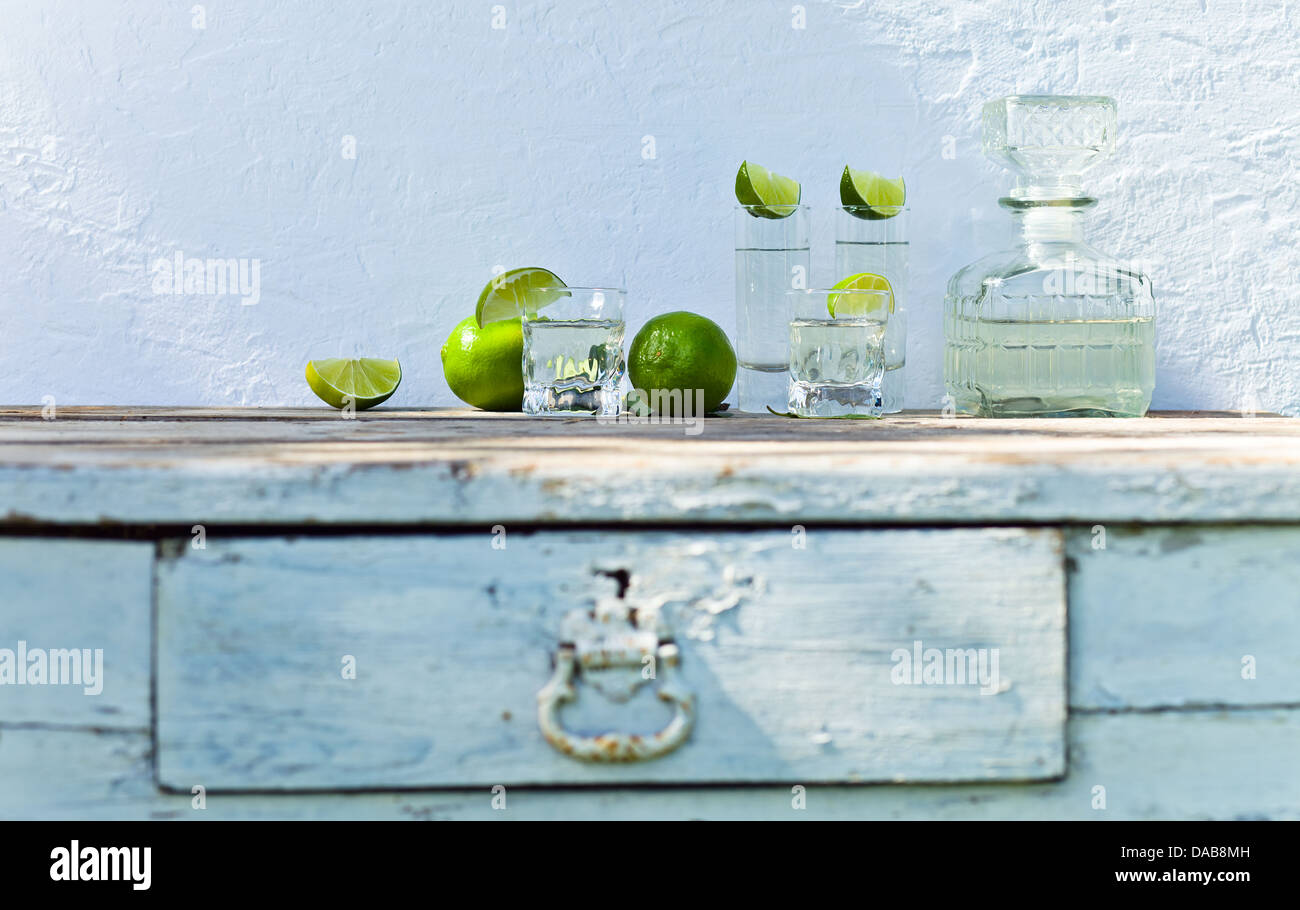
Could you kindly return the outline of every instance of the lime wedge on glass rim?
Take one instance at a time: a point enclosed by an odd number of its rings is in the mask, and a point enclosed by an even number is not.
[[[490,323],[523,317],[528,304],[534,311],[559,298],[565,292],[553,290],[566,287],[565,282],[547,269],[536,267],[526,267],[510,270],[496,276],[485,286],[477,301],[475,316],[477,325],[481,328]]]
[[[315,394],[332,407],[342,409],[351,403],[356,410],[363,410],[378,405],[390,397],[400,384],[402,373],[399,361],[369,358],[354,359],[331,358],[309,361],[306,367],[306,377],[309,385]]]
[[[877,314],[880,305],[875,295],[835,294],[836,290],[873,290],[888,291],[888,314],[895,312],[895,300],[890,283],[885,277],[877,274],[864,272],[848,276],[836,284],[828,296],[828,312],[834,318],[870,317]]]
[[[851,215],[868,220],[879,220],[894,217],[901,211],[906,201],[906,190],[903,178],[888,179],[869,171],[858,171],[846,166],[841,178],[840,191],[842,205]]]
[[[759,165],[743,161],[737,174],[735,186],[736,198],[741,205],[747,207],[753,216],[774,219],[785,218],[792,214],[801,199],[801,185],[791,178],[776,174]]]

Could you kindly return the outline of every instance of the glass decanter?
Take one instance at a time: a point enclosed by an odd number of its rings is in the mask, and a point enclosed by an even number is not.
[[[1148,277],[1086,244],[1082,233],[1084,213],[1097,201],[1083,192],[1080,174],[1114,151],[1117,106],[1111,98],[1091,96],[1014,96],[987,103],[983,110],[983,148],[986,155],[1018,174],[1017,184],[999,203],[1019,222],[1020,240],[1014,248],[984,257],[957,272],[949,281],[945,303],[945,384],[958,412],[988,417],[1142,416],[1148,410],[1154,387],[1155,359],[1154,299]]]

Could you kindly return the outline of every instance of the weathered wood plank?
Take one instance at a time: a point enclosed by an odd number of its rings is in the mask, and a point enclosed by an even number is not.
[[[1071,705],[1086,708],[1146,707],[1196,705],[1263,705],[1300,704],[1300,661],[1295,656],[1300,637],[1300,527],[1162,528],[1100,527],[1073,529],[1067,536],[1070,565]]]
[[[180,789],[279,789],[549,783],[1042,779],[1064,773],[1064,583],[1060,534],[1049,530],[990,529],[935,531],[810,531],[804,540],[785,531],[705,534],[555,532],[508,536],[506,550],[495,550],[489,534],[438,537],[208,540],[207,550],[184,549],[158,567],[158,724],[160,781]],[[605,766],[578,762],[549,747],[537,729],[537,693],[548,680],[564,614],[617,595],[619,573],[626,573],[625,603],[644,610],[661,605],[683,654],[680,674],[697,694],[698,720],[689,743],[657,761]],[[987,685],[896,685],[894,652],[920,641],[925,648],[978,649],[998,678]],[[664,726],[669,714],[649,686],[625,706],[615,706],[594,691],[588,676],[566,724],[590,735],[613,729],[646,735]],[[345,654],[356,658],[356,680],[340,679]]]
[[[150,639],[153,544],[147,543],[0,537],[0,648],[12,653],[0,657],[14,663],[13,684],[4,682],[4,668],[0,665],[0,724],[84,725],[105,728],[147,728],[150,723]],[[38,663],[46,667],[44,679],[52,681],[56,664],[60,680],[73,680],[74,666],[81,683],[18,684],[19,674],[30,681]],[[26,674],[18,670],[20,641],[26,651]]]
[[[790,786],[671,789],[556,790],[507,788],[505,809],[494,809],[489,790],[321,794],[207,794],[205,810],[193,809],[191,792],[165,793],[154,787],[150,738],[144,734],[97,735],[86,731],[0,730],[0,819],[348,820],[365,819],[556,820],[560,819],[903,820],[1027,819],[1132,820],[1269,818],[1300,819],[1300,776],[1295,773],[1293,757],[1300,749],[1300,710],[1233,710],[1072,716],[1069,722],[1071,773],[1063,781],[1037,784],[806,787],[806,810],[792,809]],[[1105,788],[1105,809],[1093,809],[1097,785]]]
[[[141,406],[82,406],[58,406],[54,419],[126,421],[153,420],[339,420],[339,411],[326,407],[227,407],[207,406],[195,407]],[[399,408],[384,405],[355,415],[364,420],[440,419],[533,420],[519,413],[489,412],[467,407]],[[0,420],[41,420],[47,422],[51,419],[42,405],[0,405]],[[1246,415],[1239,411],[1152,411],[1146,419],[1209,418],[1241,418]],[[943,416],[939,410],[909,410],[889,417],[890,421]],[[739,412],[722,412],[717,416],[767,420],[770,415]],[[1251,417],[1281,417],[1274,412],[1254,412]]]
[[[875,421],[802,421],[742,416],[708,419],[696,437],[675,426],[601,425],[593,420],[546,421],[519,417],[410,412],[345,421],[316,411],[287,412],[282,418],[131,418],[127,409],[120,420],[0,418],[0,524],[386,524],[485,525],[500,523],[595,522],[730,523],[836,522],[887,524],[1300,521],[1300,419],[1197,419],[1004,421],[906,417]]]

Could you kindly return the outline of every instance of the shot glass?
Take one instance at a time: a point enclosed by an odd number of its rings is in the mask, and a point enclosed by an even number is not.
[[[909,246],[908,233],[909,211],[906,207],[879,209],[840,207],[835,214],[835,259],[837,280],[855,273],[868,272],[884,276],[893,288],[896,306],[889,318],[885,341],[886,372],[882,385],[885,414],[902,411],[906,389],[907,312],[909,293]]]
[[[738,364],[736,389],[738,410],[766,414],[769,406],[776,410],[784,408],[786,392],[786,316],[784,310],[785,291],[807,287],[810,261],[810,208],[804,205],[785,206],[738,206],[735,211],[736,345]]]
[[[616,288],[555,287],[537,289],[525,304],[522,321],[524,393],[523,412],[538,416],[583,416],[618,417],[621,406],[621,386],[625,368],[623,345],[625,333],[624,306],[626,291]]]
[[[785,296],[788,319],[788,410],[802,417],[880,416],[883,411],[882,385],[886,364],[885,342],[890,315],[890,293],[884,290],[851,290],[811,289],[788,291]]]

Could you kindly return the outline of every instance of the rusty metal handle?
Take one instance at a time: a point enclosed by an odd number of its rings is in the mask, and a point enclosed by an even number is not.
[[[648,736],[611,732],[589,737],[575,735],[564,729],[558,714],[561,705],[577,700],[577,691],[574,685],[575,653],[571,647],[563,647],[557,652],[555,672],[549,681],[538,693],[538,723],[544,737],[550,745],[565,755],[581,761],[606,763],[647,761],[669,754],[691,736],[695,717],[695,695],[677,679],[675,671],[679,655],[675,644],[663,644],[658,649],[658,698],[674,706],[674,717],[661,731]]]

